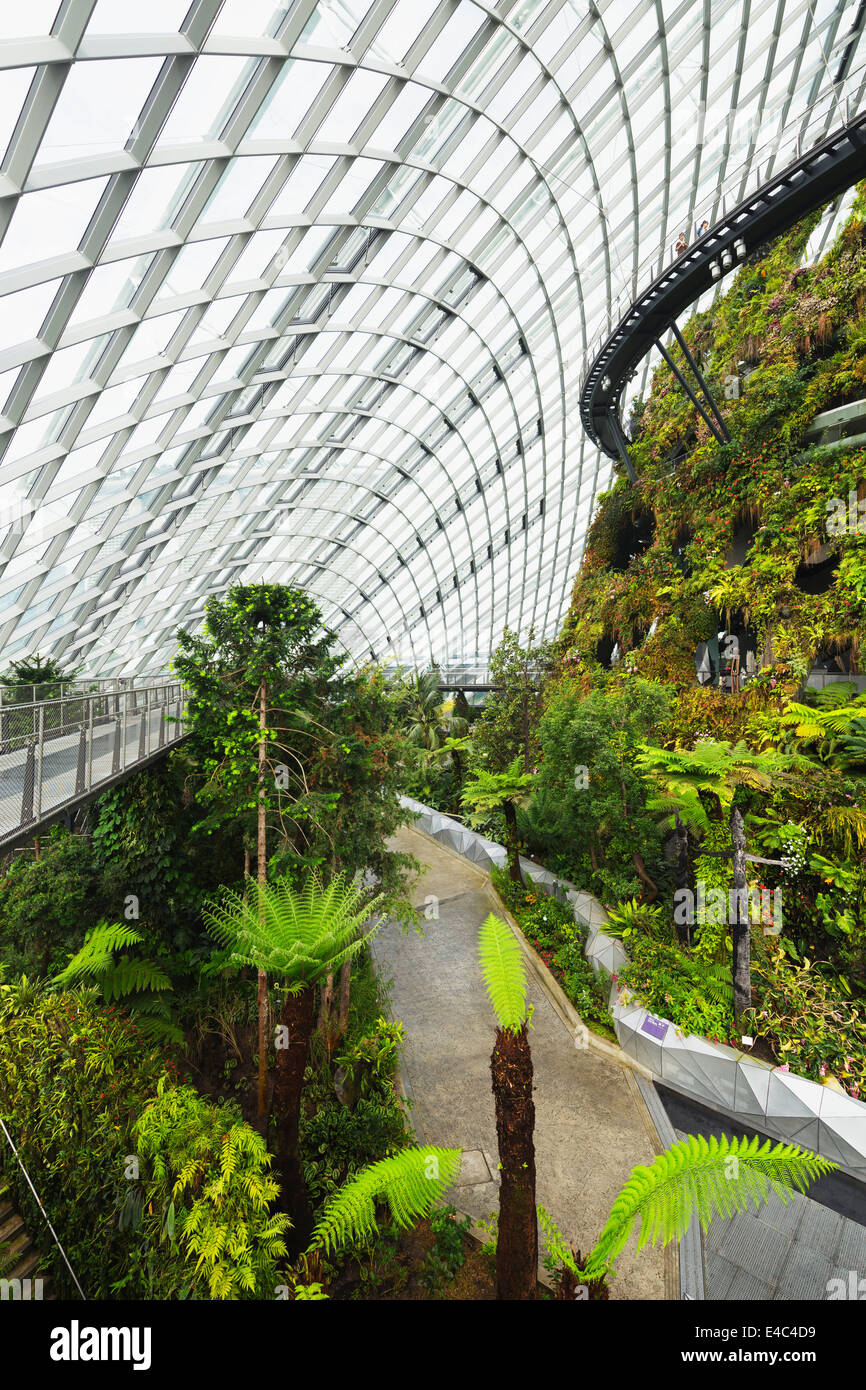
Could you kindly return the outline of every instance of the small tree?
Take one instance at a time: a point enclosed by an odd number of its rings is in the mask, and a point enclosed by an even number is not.
[[[276,1039],[276,1073],[273,1100],[277,1128],[276,1165],[282,1193],[282,1209],[292,1218],[291,1240],[295,1254],[304,1248],[312,1228],[312,1217],[298,1151],[300,1113],[304,1076],[315,1019],[316,987],[357,954],[378,928],[378,921],[364,933],[361,926],[381,907],[381,899],[366,896],[357,883],[347,884],[338,874],[325,888],[314,874],[298,892],[286,879],[274,884],[251,883],[248,899],[228,890],[220,902],[205,909],[205,918],[215,936],[230,948],[235,963],[252,965],[278,979],[286,992]]]
[[[655,781],[659,793],[647,803],[650,808],[665,812],[668,825],[678,817],[688,826],[702,833],[709,829],[709,820],[701,795],[711,795],[729,819],[732,846],[733,882],[736,909],[732,923],[734,1011],[738,1017],[751,1008],[750,926],[746,892],[746,839],[742,811],[735,801],[737,789],[771,790],[780,781],[790,782],[790,770],[803,764],[798,756],[771,751],[753,754],[742,740],[735,745],[703,739],[694,750],[670,750],[644,745],[637,761],[641,770]]]
[[[530,629],[525,647],[521,646],[516,632],[507,628],[491,659],[490,680],[493,688],[486,699],[481,716],[472,727],[476,749],[489,767],[502,771],[518,758],[524,772],[528,773],[537,763],[537,728],[542,713],[545,690],[555,666],[555,648],[552,642],[535,642],[534,631]]]
[[[497,1253],[497,1282],[499,1299],[535,1299],[537,1282],[538,1246],[534,1136],[535,1111],[532,1098],[533,1068],[527,1030],[532,1016],[526,1000],[526,982],[522,950],[507,925],[491,913],[479,930],[479,952],[481,968],[498,1023],[491,1065],[501,1175]]]
[[[275,829],[290,809],[297,818],[316,815],[305,778],[305,759],[316,739],[310,723],[317,693],[336,665],[329,652],[333,639],[319,634],[322,615],[305,592],[277,585],[234,586],[224,600],[212,596],[206,603],[203,636],[178,632],[179,651],[173,667],[191,691],[186,713],[191,750],[205,773],[199,797],[211,805],[210,825],[236,820],[247,843],[255,835],[258,885],[263,890],[267,880],[269,815]],[[267,977],[260,968],[258,978],[258,1115],[260,1127],[265,1127],[267,1111]]]
[[[492,812],[502,809],[506,825],[506,847],[508,854],[509,873],[512,880],[523,887],[523,881],[519,859],[519,846],[516,809],[528,803],[534,774],[519,772],[520,761],[517,757],[506,771],[497,773],[481,768],[474,771],[472,780],[468,782],[462,793],[462,803],[473,809],[469,819],[471,825],[483,824]]]

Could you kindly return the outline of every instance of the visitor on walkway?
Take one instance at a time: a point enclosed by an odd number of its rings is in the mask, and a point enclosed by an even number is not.
[[[704,236],[709,229],[709,225],[706,219],[700,225],[697,234],[698,238]]]
[[[684,233],[681,233],[675,245],[675,251],[677,255],[682,255],[687,248],[688,244]]]

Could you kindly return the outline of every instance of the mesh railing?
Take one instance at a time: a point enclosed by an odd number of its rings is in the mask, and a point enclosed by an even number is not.
[[[182,737],[186,691],[180,682],[168,680],[159,685],[107,689],[25,703],[0,705],[0,844],[87,795]]]

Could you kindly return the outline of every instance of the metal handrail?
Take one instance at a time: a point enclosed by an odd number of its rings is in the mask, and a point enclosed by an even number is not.
[[[107,788],[185,736],[185,708],[189,691],[176,677],[154,685],[111,688],[18,705],[0,705],[0,847],[11,847],[24,835],[68,812],[102,788]]]
[[[60,698],[65,698],[64,692],[74,695],[97,694],[172,683],[176,683],[178,678],[171,673],[159,673],[137,677],[111,677],[77,678],[72,680],[46,681],[33,684],[12,683],[0,684],[0,705],[19,704],[32,704],[47,700],[53,702]],[[22,692],[33,692],[21,698]],[[46,692],[37,696],[36,691]]]

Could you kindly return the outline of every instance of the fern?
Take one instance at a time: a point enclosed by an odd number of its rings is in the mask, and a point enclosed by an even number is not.
[[[571,1248],[566,1241],[553,1219],[542,1205],[538,1204],[536,1209],[538,1221],[549,1256],[557,1263],[562,1265],[580,1279],[581,1273]]]
[[[355,956],[379,928],[381,917],[366,933],[361,930],[382,903],[382,895],[369,900],[358,883],[347,883],[343,875],[336,875],[325,887],[314,873],[299,891],[286,879],[262,886],[251,881],[248,902],[234,891],[225,891],[220,902],[206,907],[203,915],[212,934],[229,949],[232,962],[252,965],[280,978],[290,993],[298,993]]]
[[[608,1221],[583,1270],[590,1279],[605,1276],[627,1242],[637,1219],[641,1221],[638,1249],[660,1240],[663,1245],[683,1236],[696,1213],[704,1232],[717,1213],[727,1217],[747,1210],[751,1201],[758,1208],[773,1190],[786,1205],[793,1189],[804,1191],[809,1182],[839,1166],[796,1145],[742,1138],[689,1136],[658,1156],[650,1166],[637,1165],[612,1206]]]
[[[520,946],[508,926],[491,912],[479,929],[479,953],[481,968],[488,994],[502,1029],[517,1032],[527,1020],[526,983],[524,959]]]
[[[314,1230],[308,1253],[322,1247],[327,1254],[334,1254],[348,1243],[360,1241],[378,1231],[376,1220],[376,1200],[384,1198],[388,1203],[395,1225],[405,1229],[429,1215],[457,1176],[462,1158],[462,1150],[417,1145],[367,1166],[328,1200]]]
[[[124,954],[115,960],[115,952],[141,943],[142,936],[131,927],[122,923],[108,924],[102,921],[89,934],[84,944],[51,983],[59,988],[91,980],[106,1003],[119,1003],[133,1019],[145,1040],[182,1043],[184,1039],[183,1031],[170,1021],[170,1011],[163,1000],[154,999],[152,995],[172,989],[169,977],[161,967],[151,960]]]

